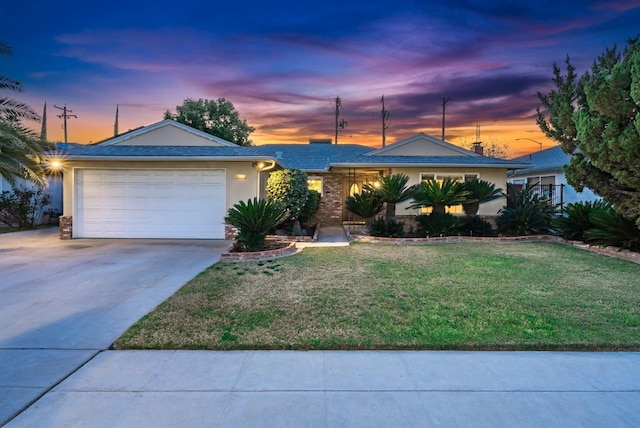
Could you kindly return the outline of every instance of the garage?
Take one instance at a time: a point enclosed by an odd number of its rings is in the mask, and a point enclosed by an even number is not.
[[[189,239],[224,239],[224,218],[226,214],[226,169],[149,169],[77,168],[75,172],[74,236],[81,238],[166,238]]]

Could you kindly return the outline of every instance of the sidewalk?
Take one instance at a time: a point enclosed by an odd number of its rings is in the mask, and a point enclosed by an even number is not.
[[[396,351],[103,351],[7,425],[7,427],[136,427],[407,427],[638,427],[640,423],[640,353],[494,352]]]
[[[296,242],[296,248],[315,247],[349,246],[349,242],[342,226],[319,226],[318,238],[316,242]]]

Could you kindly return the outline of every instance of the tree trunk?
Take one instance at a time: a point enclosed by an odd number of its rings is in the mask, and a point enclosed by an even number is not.
[[[387,202],[386,205],[385,220],[388,222],[392,220],[395,220],[396,212],[396,204]]]

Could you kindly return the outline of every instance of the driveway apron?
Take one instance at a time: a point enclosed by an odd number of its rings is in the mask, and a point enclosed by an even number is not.
[[[48,390],[87,362],[99,352],[108,348],[128,327],[171,295],[185,283],[207,267],[218,261],[222,252],[229,247],[229,242],[210,240],[163,240],[91,239],[59,241],[57,228],[0,235],[0,425],[5,423]]]

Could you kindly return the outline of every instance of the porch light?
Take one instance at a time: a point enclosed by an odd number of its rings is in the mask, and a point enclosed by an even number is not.
[[[51,159],[48,164],[48,168],[51,170],[57,170],[61,169],[62,165],[62,162],[58,159]]]
[[[239,174],[235,174],[235,178],[239,180],[243,180],[247,178],[247,174],[241,173],[237,173]]]

